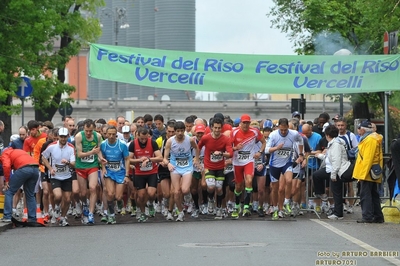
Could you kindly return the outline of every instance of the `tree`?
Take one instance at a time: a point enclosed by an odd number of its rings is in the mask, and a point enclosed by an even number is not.
[[[398,20],[400,13],[399,0],[356,0],[352,1],[342,0],[274,0],[275,5],[267,15],[271,18],[272,26],[286,33],[291,41],[293,41],[295,50],[298,54],[332,54],[339,49],[346,48],[356,54],[382,54],[383,48],[383,32],[397,30],[400,28],[400,20]],[[379,93],[359,94],[348,94],[344,97],[349,97],[353,106],[354,118],[370,118],[370,107],[384,106],[384,92]]]
[[[20,106],[12,106],[12,101],[22,74],[31,77],[34,90],[31,98],[35,109],[35,120],[51,120],[58,108],[63,93],[70,94],[75,88],[64,83],[65,79],[65,67],[71,57],[77,55],[83,47],[87,47],[87,43],[96,40],[101,33],[98,19],[90,15],[96,12],[96,8],[104,4],[102,0],[37,0],[33,1],[27,0],[14,1],[10,0],[2,0],[0,4],[0,47],[2,47],[0,54],[0,119],[4,121],[6,126],[5,138],[11,134],[11,115],[20,111]],[[55,44],[58,40],[60,44],[59,49],[55,50]]]

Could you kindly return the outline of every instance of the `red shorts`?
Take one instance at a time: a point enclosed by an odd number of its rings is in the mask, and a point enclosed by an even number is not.
[[[234,166],[235,183],[238,184],[242,182],[243,182],[244,178],[245,175],[249,175],[254,176],[254,162],[251,162],[243,166]]]
[[[98,173],[96,172],[100,169],[97,167],[93,167],[95,168],[80,169],[76,169],[76,174],[81,177],[85,179],[87,179],[89,175],[95,172]],[[96,176],[97,178],[97,175]]]

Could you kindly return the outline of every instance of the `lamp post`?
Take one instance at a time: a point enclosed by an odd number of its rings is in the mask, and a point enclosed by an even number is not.
[[[106,16],[114,19],[114,23],[115,39],[114,43],[116,47],[118,44],[118,37],[119,29],[122,29],[129,28],[129,24],[127,23],[126,22],[126,10],[125,8],[115,7],[115,9],[107,8],[108,7],[101,9],[101,16]],[[118,114],[118,82],[114,82],[114,105],[115,119],[117,118]],[[103,24],[101,22],[100,27],[103,27]]]

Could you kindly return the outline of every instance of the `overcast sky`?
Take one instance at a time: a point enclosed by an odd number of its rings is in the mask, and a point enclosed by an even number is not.
[[[270,20],[266,15],[274,4],[271,0],[196,0],[196,51],[201,52],[233,53],[250,54],[282,54],[289,55],[294,54],[292,45],[285,35],[278,30],[272,29]]]
[[[196,52],[202,52],[248,54],[294,55],[292,45],[285,34],[276,29],[272,29],[270,19],[266,15],[274,4],[271,0],[196,0]],[[205,92],[199,92],[198,96],[205,100],[215,100],[213,93]],[[260,98],[269,97],[266,95],[259,95]]]

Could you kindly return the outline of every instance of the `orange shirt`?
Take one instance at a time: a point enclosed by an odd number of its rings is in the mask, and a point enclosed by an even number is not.
[[[34,136],[36,137],[30,136],[29,136],[25,139],[24,143],[23,148],[24,151],[30,153],[28,154],[33,155],[34,151],[34,148],[38,141],[43,138],[46,139],[47,135],[47,134],[43,132],[38,136]]]

